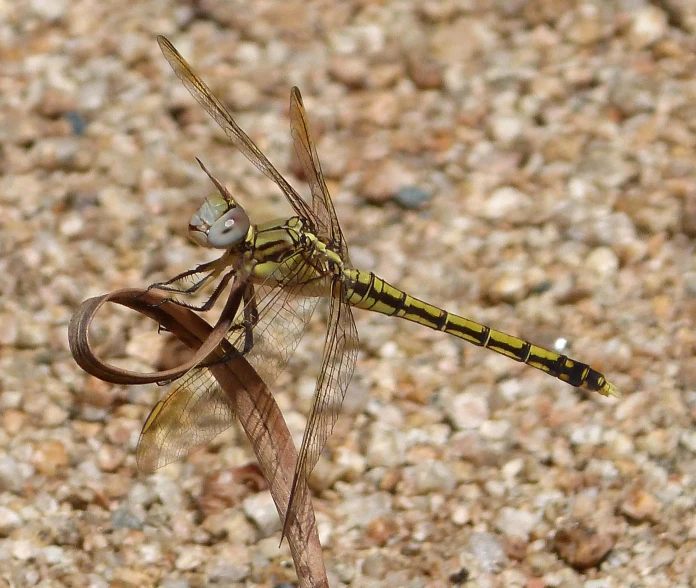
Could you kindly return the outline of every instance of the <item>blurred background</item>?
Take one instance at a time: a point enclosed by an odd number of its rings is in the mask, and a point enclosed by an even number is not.
[[[696,153],[696,5],[685,0],[493,0],[294,2],[225,0],[124,2],[84,0],[4,1],[0,10],[0,586],[132,587],[271,586],[296,582],[286,542],[278,549],[280,524],[269,495],[239,473],[254,457],[243,434],[234,425],[205,449],[148,477],[138,472],[133,453],[143,421],[163,388],[110,386],[82,373],[70,356],[65,333],[70,316],[83,299],[123,287],[146,287],[212,258],[186,239],[188,219],[213,188],[194,160],[197,156],[239,199],[255,223],[291,213],[281,193],[239,154],[181,85],[158,50],[155,35],[166,34],[290,183],[305,194],[292,151],[287,112],[290,86],[300,86],[320,158],[356,267],[372,271],[419,298],[591,364],[622,389],[619,401],[586,394],[527,367],[424,328],[356,310],[362,350],[341,418],[311,481],[331,586],[622,586],[685,586],[696,574],[696,331]],[[93,334],[103,356],[124,367],[152,370],[171,361],[176,348],[153,324],[114,310],[99,321]],[[326,314],[317,313],[291,364],[273,388],[294,437],[301,440],[321,357]]]

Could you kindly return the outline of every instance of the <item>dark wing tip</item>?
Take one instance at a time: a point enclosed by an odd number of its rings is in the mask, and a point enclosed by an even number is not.
[[[291,90],[291,97],[295,98],[303,107],[303,101],[300,90],[297,86],[293,86]]]

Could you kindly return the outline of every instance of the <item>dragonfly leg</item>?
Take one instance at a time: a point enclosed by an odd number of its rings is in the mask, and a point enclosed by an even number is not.
[[[232,270],[225,275],[210,297],[203,305],[196,309],[196,310],[205,312],[211,309],[214,305],[217,300],[226,287],[229,282],[236,274],[235,270]]]
[[[253,283],[249,283],[243,292],[244,306],[243,313],[244,317],[242,321],[230,327],[230,333],[244,329],[244,347],[240,354],[245,355],[249,353],[253,346],[253,329],[257,324],[259,315],[254,290]],[[211,362],[202,365],[208,367],[223,363],[233,358],[237,354],[241,352],[235,347],[234,347],[222,356]],[[229,333],[227,339],[229,340]]]
[[[253,283],[250,283],[244,293],[244,317],[243,324],[245,331],[244,349],[243,354],[248,354],[251,350],[253,346],[253,329],[256,325],[258,321],[259,315],[254,292]]]
[[[156,289],[184,294],[193,294],[203,287],[209,280],[210,278],[215,276],[216,265],[219,260],[215,260],[198,266],[194,269],[183,272],[166,281],[155,283],[149,286],[146,290]],[[189,287],[178,287],[174,284],[179,281],[188,278],[197,274],[205,273],[210,271],[214,272],[194,282]]]
[[[196,305],[188,303],[169,297],[166,298],[157,304],[158,306],[166,302],[170,302],[177,305],[199,312],[204,312],[209,310],[213,307],[217,300],[225,289],[229,282],[236,274],[235,269],[226,274],[215,289],[213,293],[203,305]],[[216,277],[211,274],[199,282],[194,291],[189,290],[185,291],[172,289],[160,288],[159,284],[153,284],[150,288],[162,289],[166,291],[173,291],[185,294],[190,294],[199,289],[204,282],[208,282],[210,278]]]

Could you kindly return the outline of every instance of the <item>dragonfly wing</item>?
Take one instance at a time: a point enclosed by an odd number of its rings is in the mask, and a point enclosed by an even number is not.
[[[304,502],[305,494],[308,490],[307,479],[315,466],[338,418],[346,391],[353,374],[359,346],[358,335],[351,308],[346,301],[345,286],[336,280],[333,285],[334,290],[330,308],[329,321],[320,373],[318,378],[313,401],[297,462],[283,532],[283,537],[295,515],[295,508]]]
[[[201,80],[186,61],[174,47],[169,40],[160,35],[157,39],[162,52],[177,76],[192,96],[209,114],[225,132],[231,141],[245,156],[252,163],[267,177],[280,187],[290,204],[298,215],[314,223],[316,218],[311,208],[281,175],[249,137],[239,126],[217,97],[212,92],[208,86]]]
[[[259,294],[259,318],[253,330],[253,347],[244,357],[258,373],[269,388],[286,365],[304,334],[319,299],[295,296],[288,289],[259,287],[257,290]],[[245,333],[241,332],[230,340],[237,349],[243,349]]]
[[[136,455],[138,466],[142,471],[151,472],[171,462],[182,458],[195,449],[207,443],[232,424],[234,416],[232,403],[208,368],[197,367],[185,374],[153,408],[144,425],[139,440]]]
[[[310,187],[312,198],[312,207],[315,214],[319,235],[329,238],[338,248],[344,263],[349,264],[347,245],[342,233],[331,197],[327,188],[314,142],[311,137],[308,121],[300,91],[296,86],[291,89],[290,110],[291,131],[295,149]]]
[[[268,386],[270,387],[281,371],[285,368],[306,330],[307,326],[321,296],[326,294],[325,284],[326,278],[316,278],[316,269],[305,263],[301,263],[289,273],[284,263],[273,274],[285,275],[284,281],[279,285],[261,285],[256,287],[254,299],[247,303],[247,308],[253,303],[258,317],[252,329],[253,344],[251,348],[244,356]],[[246,331],[243,327],[244,312],[235,322],[227,339],[239,352],[245,348]],[[274,275],[267,280],[275,282]]]

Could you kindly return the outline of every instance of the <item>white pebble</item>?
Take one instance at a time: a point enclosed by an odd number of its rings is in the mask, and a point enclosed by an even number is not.
[[[280,519],[270,493],[266,492],[250,495],[243,501],[242,506],[245,514],[256,526],[264,537],[268,537],[281,530]]]
[[[512,213],[530,206],[532,201],[529,196],[523,192],[513,187],[505,186],[494,191],[486,201],[481,212],[484,217],[489,220],[497,220],[504,219]]]
[[[6,537],[15,529],[22,525],[22,518],[15,512],[9,508],[4,506],[0,506],[0,537]]]
[[[502,569],[507,559],[505,552],[498,538],[494,534],[485,532],[480,532],[471,534],[468,544],[468,549],[477,560],[482,569],[487,572],[496,573]]]
[[[40,17],[49,20],[57,20],[63,17],[66,11],[68,4],[68,0],[31,0],[31,7],[35,14]]]
[[[205,554],[200,546],[194,546],[186,546],[175,562],[176,569],[184,571],[190,571],[200,566],[206,559]]]
[[[599,276],[610,276],[616,274],[619,268],[619,259],[612,249],[605,247],[598,247],[589,254],[585,261],[585,266],[594,273]]]
[[[668,23],[666,13],[654,6],[647,6],[637,11],[634,17],[629,30],[629,39],[635,48],[644,48],[663,37],[667,31]]]
[[[489,419],[490,413],[487,399],[479,394],[467,392],[454,395],[446,405],[447,415],[457,429],[457,430],[478,429],[485,421]]]
[[[516,536],[528,540],[531,532],[539,519],[538,515],[523,510],[507,507],[503,507],[496,521],[496,528],[507,536]]]

